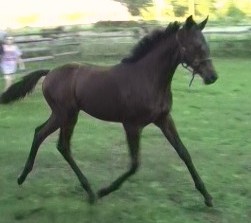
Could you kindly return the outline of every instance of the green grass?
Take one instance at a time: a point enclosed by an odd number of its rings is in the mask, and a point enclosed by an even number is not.
[[[187,87],[191,77],[180,67],[174,77],[173,86],[174,105],[172,113],[182,140],[187,147],[200,174],[214,199],[214,208],[209,208],[204,205],[202,196],[195,189],[191,178],[183,163],[161,134],[159,130],[152,125],[148,126],[143,133],[142,140],[142,164],[139,172],[124,184],[121,189],[106,197],[93,206],[89,205],[84,192],[72,171],[56,149],[57,133],[52,135],[44,142],[39,151],[33,171],[21,187],[17,185],[16,180],[23,167],[29,151],[35,127],[39,125],[47,119],[50,112],[42,96],[40,83],[32,95],[17,103],[7,106],[0,106],[0,136],[0,223],[12,223],[16,222],[33,223],[55,222],[62,223],[66,222],[109,223],[117,222],[124,223],[132,222],[139,223],[193,223],[197,222],[202,223],[245,223],[250,221],[251,215],[251,147],[251,106],[250,99],[251,91],[250,84],[251,80],[249,59],[215,59],[215,65],[219,75],[219,80],[213,85],[207,86],[202,85],[200,77],[196,78],[191,88]],[[123,131],[120,124],[103,122],[81,113],[72,141],[73,154],[79,165],[91,183],[95,191],[108,184],[127,168],[128,157]],[[54,66],[65,61],[50,62],[29,64],[27,69],[37,69]],[[110,58],[98,63],[114,63]],[[4,80],[0,80],[1,88]]]

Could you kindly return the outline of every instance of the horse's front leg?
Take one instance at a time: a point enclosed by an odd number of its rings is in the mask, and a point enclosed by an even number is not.
[[[131,161],[129,169],[123,174],[119,177],[107,187],[103,188],[98,191],[98,197],[100,198],[107,195],[112,192],[116,190],[121,186],[124,181],[136,172],[139,166],[139,148],[140,134],[141,130],[139,127],[132,125],[128,124],[124,124],[124,127],[126,134],[129,150],[130,157]]]
[[[175,125],[170,114],[168,116],[162,117],[155,123],[162,131],[165,136],[177,152],[181,159],[183,160],[187,167],[194,181],[196,187],[204,197],[205,199],[205,204],[210,207],[213,206],[212,202],[212,198],[211,196],[206,189],[206,188],[195,167],[193,163],[190,155],[186,148],[183,144],[179,136],[175,127]]]

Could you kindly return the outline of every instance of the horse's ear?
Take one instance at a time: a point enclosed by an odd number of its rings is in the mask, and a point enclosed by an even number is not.
[[[193,20],[193,16],[191,15],[186,19],[185,24],[185,26],[188,30],[189,29],[193,26],[196,25],[195,21]]]
[[[198,27],[201,29],[199,30],[203,30],[206,25],[208,20],[208,15],[207,18],[199,24],[198,23]]]

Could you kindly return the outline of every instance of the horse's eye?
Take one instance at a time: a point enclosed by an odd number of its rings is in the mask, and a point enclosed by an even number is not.
[[[199,63],[199,59],[195,59],[193,63],[194,66],[199,66],[200,62]]]
[[[195,47],[197,51],[203,51],[203,49],[202,45],[199,45]]]

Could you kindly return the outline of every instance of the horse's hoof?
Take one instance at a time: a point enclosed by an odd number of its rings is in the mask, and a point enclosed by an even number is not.
[[[19,177],[18,177],[17,181],[18,185],[21,185],[24,181],[24,180],[21,176]]]
[[[212,199],[209,199],[205,200],[205,202],[206,206],[211,207],[213,207]]]
[[[107,189],[105,188],[101,189],[97,192],[97,197],[100,198],[101,198],[107,195],[108,193],[107,194]]]

